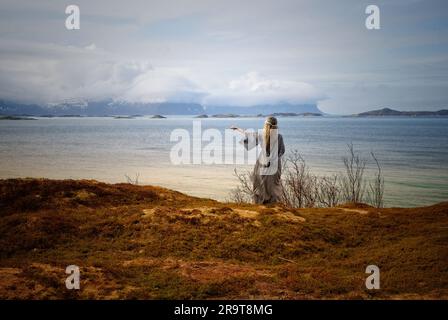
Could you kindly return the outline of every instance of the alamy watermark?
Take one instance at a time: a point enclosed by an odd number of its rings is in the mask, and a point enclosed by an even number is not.
[[[269,129],[269,137],[266,137],[263,129],[255,130],[246,130],[242,136],[238,134],[232,129],[225,129],[223,134],[218,129],[212,128],[202,130],[202,125],[200,120],[194,120],[193,125],[192,132],[185,129],[175,129],[171,132],[170,141],[175,143],[172,147],[170,153],[170,160],[173,165],[229,165],[240,164],[255,165],[258,159],[260,175],[272,175],[277,172],[279,159],[278,152],[279,148],[278,129]]]
[[[80,9],[78,5],[68,5],[65,10],[65,13],[68,15],[65,21],[65,26],[67,30],[80,30]],[[380,23],[380,10],[378,6],[373,4],[367,6],[365,10],[365,14],[369,14],[368,15],[365,21],[365,27],[369,30],[378,30],[381,28]]]
[[[378,30],[381,28],[380,25],[380,10],[378,6],[376,5],[368,5],[365,10],[365,13],[368,14],[368,15],[365,21],[365,25],[368,30]]]
[[[80,11],[79,6],[75,5],[70,5],[66,7],[65,12],[68,16],[65,21],[65,26],[67,30],[79,30],[80,28]]]
[[[74,265],[70,265],[66,267],[65,273],[70,275],[66,278],[65,283],[67,289],[72,290],[74,289],[79,290],[80,288],[80,270],[78,266]]]
[[[371,290],[372,289],[376,289],[376,290],[380,289],[380,270],[378,266],[374,265],[368,265],[366,268],[365,273],[370,274],[366,279],[365,284],[367,289]]]
[[[70,265],[66,267],[65,273],[70,275],[65,280],[66,289],[70,290],[80,290],[80,268],[76,265]],[[367,265],[365,272],[370,275],[365,279],[365,285],[368,290],[373,290],[371,289],[380,290],[380,270],[378,266],[374,265]]]

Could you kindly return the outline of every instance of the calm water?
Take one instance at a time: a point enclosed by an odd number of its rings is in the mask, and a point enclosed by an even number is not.
[[[234,168],[249,168],[243,165],[188,165],[176,166],[171,164],[169,154],[171,148],[175,143],[170,141],[170,134],[173,129],[182,128],[192,131],[192,117],[170,117],[166,119],[138,118],[134,119],[92,118],[40,118],[36,121],[0,120],[0,178],[18,177],[81,178],[95,179],[108,182],[126,182],[125,174],[131,176],[140,173],[139,184],[151,184],[164,186],[194,195],[224,200],[232,187],[236,186],[236,179],[232,174]],[[313,171],[319,174],[343,172],[342,159],[350,142],[367,158],[374,152],[382,164],[386,181],[385,201],[387,206],[414,206],[430,204],[448,200],[448,118],[332,118],[279,118],[279,125],[287,150],[298,149]],[[201,119],[202,129],[215,128],[222,132],[232,124],[244,128],[262,128],[263,118],[241,118],[237,119]],[[368,165],[373,168],[371,160]]]

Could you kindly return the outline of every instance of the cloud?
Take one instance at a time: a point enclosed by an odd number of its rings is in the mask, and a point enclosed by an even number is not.
[[[58,1],[1,0],[0,8],[0,98],[44,104],[65,99],[126,99],[132,101],[196,101],[211,105],[226,104],[246,105],[281,102],[300,103],[318,101],[323,111],[330,113],[355,113],[385,105],[405,109],[444,109],[448,102],[446,55],[448,48],[445,0],[377,1],[381,11],[381,30],[370,31],[365,28],[365,7],[372,2],[365,0],[349,0],[342,3],[319,0],[247,0],[210,1],[204,0],[130,0],[128,6],[117,0],[77,0],[81,10],[81,30],[70,31],[65,28],[65,6],[72,3],[68,0]],[[243,75],[249,70],[255,70],[260,73]]]
[[[148,61],[140,60],[132,60],[116,56],[97,47],[95,43],[80,47],[25,42],[10,42],[5,50],[0,53],[0,98],[29,103],[48,104],[73,99],[98,100],[109,99],[132,102],[200,102],[205,94],[197,85],[186,77],[183,71],[172,68],[155,68]]]
[[[106,51],[93,43],[81,46],[70,46],[47,43],[12,41],[6,46],[7,50],[0,53],[0,98],[29,103],[35,103],[48,105],[73,99],[98,101],[107,99],[139,103],[182,102],[191,103],[201,103],[205,105],[229,105],[248,106],[258,104],[273,104],[283,102],[292,103],[314,103],[324,97],[319,91],[308,83],[267,78],[256,72],[250,72],[229,82],[227,86],[206,90],[208,83],[208,77],[193,82],[193,75],[188,69],[167,67],[154,67],[148,60],[130,60]]]
[[[202,99],[207,93],[199,88],[200,87],[178,71],[169,69],[155,69],[148,72],[144,72],[134,79],[128,90],[127,90],[119,97],[116,99],[131,102],[155,103],[166,102],[175,102],[200,103]]]
[[[256,72],[249,72],[241,77],[230,81],[227,89],[222,91],[218,91],[204,98],[204,105],[218,105],[253,106],[251,105],[267,104],[286,103],[295,104],[314,103],[325,98],[323,94],[312,85],[304,82],[273,79],[265,77]]]

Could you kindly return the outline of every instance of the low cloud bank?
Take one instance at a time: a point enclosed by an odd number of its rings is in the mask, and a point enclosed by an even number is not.
[[[324,95],[319,92],[316,88],[309,84],[304,82],[278,80],[265,77],[256,72],[250,72],[237,79],[230,81],[228,88],[211,94],[204,99],[204,104],[208,106],[223,106],[227,105],[242,106],[250,106],[264,104],[274,104],[281,103],[298,104],[315,103],[319,100],[323,99]]]
[[[231,81],[223,88],[207,90],[207,83],[194,83],[186,70],[173,68],[156,68],[146,61],[129,61],[103,51],[93,43],[83,47],[65,46],[53,44],[39,44],[14,42],[8,44],[8,49],[0,53],[0,98],[21,102],[48,105],[75,99],[96,100],[112,99],[119,102],[141,103],[152,103],[173,102],[196,103],[208,106],[221,106],[225,105],[244,106],[263,104],[290,103],[290,104],[315,103],[325,97],[317,89],[308,83],[268,78],[256,72],[250,72]]]

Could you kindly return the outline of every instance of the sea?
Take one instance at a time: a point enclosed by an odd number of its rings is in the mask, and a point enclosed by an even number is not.
[[[114,183],[132,181],[144,185],[148,184],[166,187],[192,195],[224,201],[229,200],[229,193],[239,184],[233,170],[244,172],[251,169],[251,164],[239,163],[174,163],[170,154],[179,140],[172,140],[175,129],[183,129],[191,135],[191,146],[199,139],[200,151],[191,148],[190,152],[202,154],[204,146],[211,142],[204,141],[202,134],[208,129],[221,133],[223,141],[216,140],[212,143],[225,144],[225,130],[232,126],[254,129],[262,128],[264,119],[255,117],[198,119],[193,116],[168,116],[164,119],[154,119],[147,116],[134,118],[94,117],[37,117],[33,120],[0,120],[0,178],[37,177],[56,179],[91,179]],[[448,118],[394,117],[371,117],[367,118],[326,116],[322,117],[282,117],[278,119],[280,132],[283,136],[287,153],[297,150],[304,159],[311,172],[320,175],[340,174],[344,172],[343,158],[347,153],[348,144],[352,144],[359,155],[366,160],[365,180],[372,179],[376,166],[371,156],[372,151],[381,165],[385,181],[385,207],[412,207],[429,205],[448,200]],[[202,130],[200,134],[193,135],[195,125]]]

